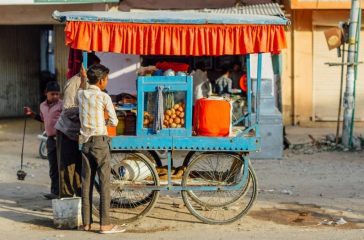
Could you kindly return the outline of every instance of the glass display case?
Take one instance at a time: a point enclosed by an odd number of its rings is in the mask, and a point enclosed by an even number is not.
[[[138,100],[137,121],[137,136],[149,135],[170,136],[192,136],[192,77],[188,76],[154,76],[152,77],[139,77],[137,81]],[[156,128],[154,125],[159,118],[161,122],[160,128]]]

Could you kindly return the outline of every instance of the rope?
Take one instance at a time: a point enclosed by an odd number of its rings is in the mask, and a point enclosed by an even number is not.
[[[21,158],[21,171],[23,168],[23,163],[24,147],[25,136],[26,128],[27,118],[25,117],[24,123],[23,134],[22,143]]]

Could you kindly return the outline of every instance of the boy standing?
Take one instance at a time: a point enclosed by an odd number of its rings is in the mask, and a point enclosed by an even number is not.
[[[59,192],[59,178],[57,158],[56,145],[56,132],[55,125],[62,111],[62,102],[60,99],[60,87],[56,81],[52,81],[47,83],[46,88],[46,100],[40,104],[40,114],[37,114],[28,107],[24,107],[25,114],[34,118],[39,121],[44,122],[44,125],[47,136],[47,156],[49,163],[49,175],[51,179],[51,189],[50,194],[43,195],[48,199],[53,199],[58,198]]]
[[[91,66],[87,72],[89,87],[85,90],[80,89],[78,93],[79,110],[81,125],[79,143],[83,144],[82,149],[82,207],[83,229],[87,231],[91,229],[92,219],[92,193],[94,185],[95,174],[98,174],[100,181],[100,233],[116,233],[126,231],[121,226],[111,225],[109,216],[110,198],[110,188],[109,184],[111,168],[110,167],[110,153],[109,144],[110,140],[108,136],[106,125],[117,126],[118,120],[110,96],[103,92],[108,84],[108,79],[109,69],[99,63]],[[104,112],[108,113],[109,119],[105,125]]]

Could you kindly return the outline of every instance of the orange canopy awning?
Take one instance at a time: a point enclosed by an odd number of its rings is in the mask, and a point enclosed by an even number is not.
[[[204,25],[190,24],[163,24],[102,22],[67,21],[65,29],[66,37],[66,43],[69,47],[86,51],[107,52],[142,55],[175,55],[198,56],[242,55],[251,53],[266,52],[278,53],[286,47],[285,31],[283,25],[269,25],[229,24],[225,25],[221,24],[208,24]]]

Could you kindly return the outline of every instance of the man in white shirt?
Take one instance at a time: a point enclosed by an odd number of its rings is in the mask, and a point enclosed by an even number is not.
[[[193,78],[193,85],[194,97],[193,101],[195,104],[196,100],[197,100],[201,98],[205,98],[209,97],[212,93],[211,83],[210,82],[207,76],[207,73],[205,69],[205,65],[204,62],[198,62],[196,65],[196,70],[191,73],[191,75]]]

